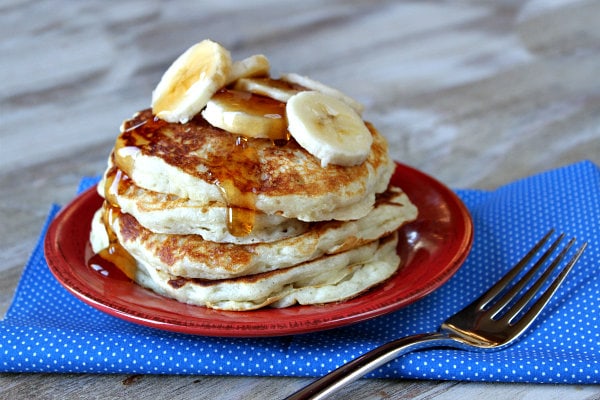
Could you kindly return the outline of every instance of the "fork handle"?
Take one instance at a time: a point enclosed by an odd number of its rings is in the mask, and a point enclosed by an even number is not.
[[[375,369],[400,356],[409,352],[427,348],[440,346],[449,347],[454,347],[458,344],[443,333],[435,332],[437,333],[418,334],[395,340],[382,345],[368,352],[322,377],[286,398],[286,400],[315,400],[322,399],[347,384],[351,383]]]

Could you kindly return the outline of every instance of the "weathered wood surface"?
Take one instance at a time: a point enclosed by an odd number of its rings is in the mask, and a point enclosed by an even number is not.
[[[366,115],[390,141],[393,158],[423,170],[452,187],[493,188],[518,178],[588,158],[600,164],[600,0],[463,1],[286,1],[152,2],[134,1],[5,1],[0,4],[0,226],[0,315],[4,314],[51,203],[64,204],[72,198],[80,176],[101,173],[121,120],[149,104],[150,94],[163,71],[177,55],[194,42],[209,37],[226,45],[236,58],[262,52],[270,58],[275,73],[291,71],[306,74],[343,90],[366,104]],[[307,379],[21,374],[1,374],[0,398],[14,399],[113,398],[249,398],[278,399],[306,383]],[[333,398],[387,399],[411,398],[582,399],[600,398],[600,388],[593,386],[555,386],[373,380],[363,380]]]

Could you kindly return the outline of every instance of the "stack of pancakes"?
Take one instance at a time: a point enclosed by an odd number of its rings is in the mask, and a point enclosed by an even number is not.
[[[157,118],[150,109],[139,112],[123,123],[98,191],[105,200],[93,219],[90,240],[94,251],[112,262],[137,283],[162,295],[190,304],[225,310],[250,310],[266,306],[285,307],[297,304],[320,304],[348,299],[389,278],[401,264],[396,249],[398,239],[396,231],[403,223],[415,219],[418,211],[402,190],[389,184],[396,164],[389,158],[386,140],[368,123],[373,140],[368,158],[358,166],[329,165],[325,167],[291,137],[277,141],[261,138],[246,138],[226,132],[209,124],[199,113],[186,123],[167,122]]]

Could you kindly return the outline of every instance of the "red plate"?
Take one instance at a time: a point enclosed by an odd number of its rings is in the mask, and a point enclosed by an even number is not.
[[[419,209],[418,219],[402,227],[398,249],[403,265],[393,277],[360,296],[345,302],[314,306],[297,306],[281,309],[268,308],[242,312],[214,310],[185,304],[158,295],[124,278],[117,273],[95,270],[88,265],[90,253],[88,239],[91,220],[102,201],[93,187],[76,198],[60,212],[49,228],[45,241],[45,254],[50,269],[58,281],[79,299],[104,312],[131,322],[156,328],[184,333],[213,336],[244,337],[277,336],[312,332],[339,327],[365,320],[397,310],[427,295],[445,283],[457,270],[465,259],[471,247],[473,232],[471,218],[466,208],[454,193],[438,181],[408,166],[398,164],[392,182],[403,189]]]

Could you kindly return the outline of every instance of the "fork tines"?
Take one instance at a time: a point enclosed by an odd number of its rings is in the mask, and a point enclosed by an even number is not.
[[[517,318],[540,291],[542,287],[552,276],[554,271],[561,263],[575,242],[575,238],[571,239],[555,258],[547,265],[549,259],[563,241],[565,234],[561,234],[539,258],[535,263],[508,291],[504,292],[510,283],[520,274],[525,271],[533,258],[543,247],[553,234],[555,230],[550,230],[496,285],[493,286],[481,300],[480,309],[487,308],[493,319],[504,319],[508,323],[512,325],[517,323]],[[587,246],[585,242],[575,253],[527,312],[536,315],[540,312],[564,280]],[[531,286],[527,287],[533,279],[547,264],[546,269]],[[518,295],[522,292],[525,287],[526,291],[517,299]],[[510,309],[506,310],[509,305]]]

